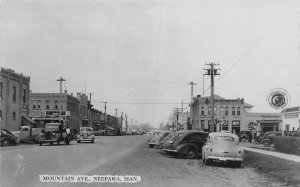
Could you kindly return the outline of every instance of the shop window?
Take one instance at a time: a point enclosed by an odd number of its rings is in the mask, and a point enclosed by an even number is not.
[[[13,86],[13,101],[15,104],[16,100],[16,86]]]
[[[232,115],[235,115],[235,107],[232,107]]]
[[[239,132],[240,134],[240,121],[236,120],[234,121],[232,121],[232,133],[238,134]]]
[[[203,120],[201,120],[201,129],[202,129],[206,128],[204,127],[205,121]]]

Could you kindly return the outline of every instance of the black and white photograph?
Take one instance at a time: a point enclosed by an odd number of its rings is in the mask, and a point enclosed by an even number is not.
[[[273,187],[300,187],[300,0],[294,0],[8,0],[0,0],[0,187],[99,187]]]

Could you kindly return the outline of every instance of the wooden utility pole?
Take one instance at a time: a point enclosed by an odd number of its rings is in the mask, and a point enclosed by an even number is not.
[[[207,69],[204,69],[208,71],[207,72],[205,75],[209,75],[211,79],[211,119],[210,128],[210,132],[213,132],[214,130],[214,76],[216,75],[220,75],[217,71],[221,69],[216,69],[213,67],[220,64],[210,63],[209,64],[205,64],[205,65],[209,65],[211,67]]]
[[[107,116],[106,111],[107,107],[106,106],[107,102],[104,102],[105,106],[104,107],[105,114],[104,112],[104,125],[106,129],[106,125],[107,121],[106,122],[107,118],[106,114]]]
[[[62,82],[67,80],[63,79],[65,78],[60,77],[60,78],[56,80],[60,82],[60,95],[62,92]]]
[[[94,93],[89,93],[90,98],[89,99],[88,114],[87,112],[88,118],[88,126],[91,127],[91,113],[92,115],[91,110],[92,107],[91,102],[91,95]]]
[[[197,84],[192,81],[188,84],[191,85],[191,97],[190,112],[190,123],[192,130],[193,128],[193,86]]]

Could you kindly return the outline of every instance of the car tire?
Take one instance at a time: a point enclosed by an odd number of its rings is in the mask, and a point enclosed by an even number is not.
[[[9,146],[10,145],[10,141],[6,139],[2,139],[4,140],[1,140],[1,145],[4,146]]]
[[[187,152],[187,155],[186,155],[188,159],[193,159],[197,157],[197,153],[195,148],[194,147],[190,147]]]
[[[92,142],[90,143],[94,143],[94,139],[90,141]]]
[[[248,142],[248,139],[243,137],[243,139],[242,137],[240,141],[243,142]]]
[[[80,143],[82,141],[78,140],[77,139],[77,143]]]
[[[154,146],[155,145],[150,145],[149,143],[149,148],[153,148]]]
[[[269,147],[271,145],[271,141],[269,140],[265,140],[263,143],[265,147]]]

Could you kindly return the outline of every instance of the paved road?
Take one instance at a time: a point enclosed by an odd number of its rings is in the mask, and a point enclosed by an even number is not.
[[[216,166],[204,166],[201,160],[195,160],[179,159],[168,156],[158,149],[151,149],[145,144],[146,136],[123,136],[119,137],[98,137],[94,144],[86,143],[78,144],[74,142],[70,145],[49,146],[27,145],[0,148],[1,154],[1,174],[0,179],[1,187],[12,186],[31,186],[29,187],[38,186],[267,186],[265,185],[276,184],[254,172],[252,168],[232,168]],[[41,183],[39,180],[39,174],[64,175],[131,175],[141,176],[142,179],[140,183],[130,184],[104,183]]]

